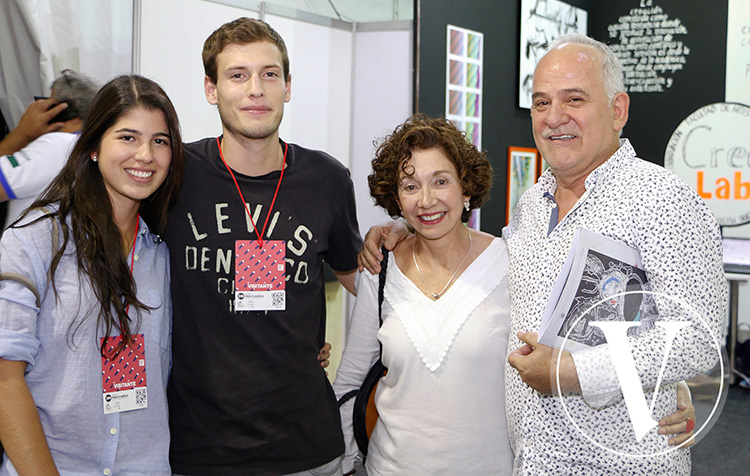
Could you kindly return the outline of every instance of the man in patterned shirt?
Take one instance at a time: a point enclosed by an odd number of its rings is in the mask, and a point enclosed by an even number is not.
[[[556,357],[551,348],[537,343],[537,334],[546,304],[578,229],[584,228],[618,240],[639,251],[652,291],[670,296],[658,307],[665,315],[671,299],[687,305],[697,313],[669,314],[668,320],[689,321],[673,341],[664,372],[664,385],[657,387],[660,365],[669,339],[664,328],[652,322],[641,327],[652,328],[628,339],[648,403],[657,394],[652,414],[659,418],[670,414],[676,406],[674,383],[711,369],[719,357],[710,334],[720,336],[726,305],[726,286],[721,259],[722,247],[718,225],[706,205],[689,187],[665,169],[637,158],[633,146],[619,135],[628,119],[629,97],[624,91],[621,63],[605,45],[582,35],[567,35],[556,40],[535,69],[531,113],[535,143],[551,169],[521,199],[504,234],[510,253],[509,283],[512,305],[510,348],[519,347],[509,357],[510,366],[506,371],[506,402],[510,435],[515,455],[515,474],[649,474],[690,475],[689,450],[669,448],[668,437],[655,426],[637,442],[626,402],[606,344],[571,354],[563,351],[560,361],[560,379],[563,398],[553,393]]]
[[[517,475],[690,475],[689,450],[671,448],[668,434],[687,430],[687,410],[671,414],[678,405],[674,383],[713,367],[717,353],[699,324],[719,336],[726,306],[726,287],[721,258],[721,241],[717,223],[703,201],[682,182],[667,170],[637,158],[632,145],[619,136],[628,118],[629,96],[624,92],[621,63],[604,44],[580,35],[567,35],[556,40],[535,70],[531,112],[535,143],[551,167],[521,199],[504,234],[510,252],[511,336],[510,348],[517,348],[509,357],[510,364],[506,369],[506,410]],[[572,355],[563,351],[560,361],[560,383],[565,396],[554,395],[552,384],[557,360],[552,348],[537,343],[537,335],[549,297],[579,227],[614,238],[639,251],[653,291],[663,293],[694,308],[704,321],[679,333],[668,356],[663,385],[654,390],[667,339],[658,325],[630,340],[637,371],[649,402],[657,392],[652,414],[663,419],[638,442],[606,344]],[[377,273],[380,241],[390,249],[405,233],[403,226],[388,224],[369,231],[359,263]],[[686,441],[690,431],[670,440],[672,444]],[[672,316],[668,319],[689,320],[692,316]]]

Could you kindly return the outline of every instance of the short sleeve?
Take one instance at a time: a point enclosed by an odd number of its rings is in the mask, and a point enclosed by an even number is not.
[[[340,178],[340,187],[336,186],[341,190],[340,198],[337,202],[337,211],[330,237],[330,248],[324,255],[325,260],[335,271],[346,272],[357,268],[357,257],[362,245],[356,214],[356,207],[353,184],[348,172]]]
[[[20,199],[36,197],[44,190],[61,170],[74,146],[77,136],[73,134],[56,132],[43,135],[19,151],[11,155],[0,157],[0,181],[10,199]]]

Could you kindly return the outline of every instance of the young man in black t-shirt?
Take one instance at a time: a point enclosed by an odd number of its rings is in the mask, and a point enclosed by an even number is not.
[[[331,387],[316,358],[325,338],[325,303],[322,261],[326,261],[346,288],[353,293],[356,256],[361,244],[355,213],[353,186],[347,169],[329,155],[280,141],[278,129],[291,88],[287,50],[279,34],[262,21],[242,18],[223,25],[206,40],[203,53],[206,98],[218,107],[224,135],[187,144],[185,180],[164,235],[170,249],[173,298],[173,366],[168,389],[171,433],[171,462],[174,473],[192,475],[223,474],[232,475],[341,474],[339,457],[345,452],[337,405]]]

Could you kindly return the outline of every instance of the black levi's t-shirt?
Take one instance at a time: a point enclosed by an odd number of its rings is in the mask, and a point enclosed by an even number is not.
[[[164,238],[170,248],[173,309],[173,363],[168,388],[171,437],[171,462],[174,473],[243,475],[284,474],[318,467],[344,453],[338,407],[331,387],[316,358],[325,336],[324,259],[336,271],[353,271],[361,244],[355,210],[353,187],[347,168],[329,155],[289,144],[284,174],[264,237],[268,240],[282,240],[286,246],[286,311],[234,311],[235,240],[257,240],[233,180],[220,157],[216,137],[185,145],[185,181],[169,218]],[[277,171],[256,178],[234,173],[260,233],[268,213],[281,173]]]

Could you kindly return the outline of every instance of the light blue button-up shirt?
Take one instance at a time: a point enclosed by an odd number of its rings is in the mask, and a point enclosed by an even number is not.
[[[134,309],[130,309],[132,333],[144,334],[148,404],[148,408],[104,415],[102,396],[102,366],[99,345],[103,332],[97,324],[98,304],[87,275],[79,274],[74,245],[71,240],[56,272],[57,299],[47,275],[53,251],[50,220],[46,219],[26,227],[7,229],[0,242],[0,273],[16,273],[28,278],[38,289],[42,299],[41,308],[36,307],[34,293],[19,283],[6,280],[0,281],[0,358],[28,362],[26,380],[37,407],[52,455],[61,475],[170,475],[169,458],[169,434],[166,401],[166,391],[170,354],[171,304],[167,248],[141,219],[135,247],[133,271],[139,301],[154,309],[142,313],[139,320]],[[18,474],[5,454],[0,476]],[[40,216],[38,211],[29,218]]]

